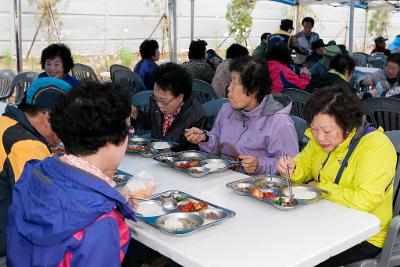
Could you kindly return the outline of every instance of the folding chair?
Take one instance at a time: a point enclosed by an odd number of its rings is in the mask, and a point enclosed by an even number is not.
[[[218,97],[213,87],[208,83],[204,81],[196,79],[193,79],[192,86],[192,96],[201,104],[203,104],[207,102],[218,98]]]
[[[72,75],[77,79],[80,81],[86,79],[95,81],[99,81],[99,80],[96,74],[92,68],[90,66],[78,63],[75,63],[72,69]]]
[[[131,70],[129,69],[123,69],[122,68],[115,70],[113,73],[113,78],[114,78],[113,82],[118,85],[128,93],[130,98],[131,98],[136,94],[142,91],[146,90],[143,82],[139,76]]]
[[[206,113],[207,119],[207,124],[205,125],[205,129],[207,130],[211,130],[212,128],[219,111],[223,104],[228,102],[229,100],[226,98],[218,98],[220,99],[215,99],[202,104],[202,106]]]
[[[24,72],[15,76],[11,84],[11,89],[8,96],[5,98],[11,97],[14,93],[14,89],[15,91],[15,98],[14,105],[19,105],[22,101],[24,97],[26,89],[30,86],[32,82],[38,78],[38,74],[35,72]]]
[[[115,71],[119,69],[123,69],[131,71],[131,69],[125,66],[117,64],[114,64],[110,66],[110,77],[113,82],[114,82],[114,75],[113,75]]]
[[[363,100],[363,109],[364,113],[367,117],[368,121],[370,121],[375,127],[379,127],[379,126],[383,127],[385,131],[400,130],[400,99],[393,98],[387,97],[389,98],[372,98]]]
[[[139,109],[140,110],[145,112],[148,111],[149,105],[149,100],[153,93],[153,91],[149,90],[145,90],[147,91],[143,91],[136,94],[132,97],[132,105]]]
[[[298,139],[299,146],[300,150],[306,146],[308,142],[309,139],[305,136],[305,132],[307,128],[308,128],[307,123],[305,120],[294,115],[291,115],[292,121],[293,119],[294,124]]]
[[[15,75],[12,70],[8,69],[4,69],[0,70],[0,101],[5,100],[10,93],[12,80],[15,76]]]
[[[370,56],[368,59],[368,63],[370,67],[379,68],[383,69],[387,61],[387,56],[383,55],[378,55],[374,56]]]
[[[356,52],[354,53],[353,53],[352,57],[356,65],[357,66],[366,67],[368,62],[368,59],[369,55],[365,53],[360,52]]]
[[[296,116],[300,118],[303,118],[303,110],[305,105],[309,100],[311,98],[311,94],[308,93],[301,90],[289,88],[282,90],[282,94],[289,96],[292,100],[292,109],[290,114]]]

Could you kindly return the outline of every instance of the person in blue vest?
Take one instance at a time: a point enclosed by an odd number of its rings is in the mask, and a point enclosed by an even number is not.
[[[268,52],[272,47],[277,46],[287,46],[289,49],[291,46],[291,32],[294,28],[293,27],[293,20],[287,19],[283,19],[282,21],[281,19],[280,29],[276,32],[270,35],[268,39]]]
[[[76,78],[68,74],[74,65],[74,62],[71,53],[70,49],[64,44],[51,44],[42,51],[41,58],[41,67],[45,71],[39,74],[39,78],[50,77],[59,79],[63,80],[68,83],[72,87],[74,87],[80,83]]]

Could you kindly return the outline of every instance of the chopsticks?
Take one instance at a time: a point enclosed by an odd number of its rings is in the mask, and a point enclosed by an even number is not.
[[[293,199],[293,197],[291,184],[290,175],[289,166],[286,167],[286,172],[287,184],[290,200],[291,203]],[[285,161],[286,160],[288,159],[288,155],[287,154],[282,152],[282,157],[283,157]]]

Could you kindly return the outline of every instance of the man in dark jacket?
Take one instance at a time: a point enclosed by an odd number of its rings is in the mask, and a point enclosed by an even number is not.
[[[192,127],[203,128],[206,123],[206,116],[205,112],[199,103],[191,96],[192,90],[192,80],[188,72],[182,67],[173,63],[167,63],[160,66],[154,73],[154,78],[155,82],[154,89],[154,94],[149,103],[149,111],[143,112],[133,106],[131,117],[133,120],[133,127],[140,129],[151,130],[151,137],[155,139],[173,141],[180,144],[175,150],[179,151],[191,149],[197,149],[197,146],[188,142],[184,136],[184,130]]]
[[[27,90],[24,100],[17,108],[13,106],[7,106],[4,114],[0,118],[0,130],[2,142],[0,148],[0,252],[0,256],[6,255],[6,229],[8,213],[8,209],[11,202],[11,195],[14,185],[19,179],[26,162],[33,159],[41,160],[51,155],[50,150],[50,145],[55,145],[59,143],[59,139],[52,129],[49,122],[50,110],[58,98],[72,88],[69,84],[62,80],[54,78],[41,78],[34,81]]]

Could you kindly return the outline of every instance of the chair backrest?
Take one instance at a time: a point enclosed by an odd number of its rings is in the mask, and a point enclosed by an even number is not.
[[[113,74],[114,78],[114,83],[122,87],[122,89],[126,90],[130,97],[131,98],[132,97],[139,92],[144,91],[146,90],[143,82],[139,76],[131,70],[129,69],[124,69],[120,68],[120,69],[115,70]]]
[[[72,69],[72,74],[76,79],[80,81],[86,79],[97,81],[99,81],[99,80],[96,74],[92,68],[90,66],[79,63],[75,63]]]
[[[356,65],[356,66],[360,66],[365,67],[367,66],[368,60],[369,55],[365,53],[360,52],[357,52],[353,53],[352,57]]]
[[[12,70],[8,69],[4,69],[0,70],[0,100],[5,100],[10,93],[12,80],[15,76],[15,75]]]
[[[15,76],[11,84],[11,89],[9,93],[8,97],[12,96],[15,89],[15,98],[14,105],[18,105],[22,102],[26,89],[30,86],[32,82],[38,78],[38,74],[35,72],[24,72]]]
[[[228,102],[229,100],[226,98],[218,98],[220,99],[215,99],[202,104],[202,106],[206,113],[207,119],[207,124],[205,125],[205,129],[207,130],[211,130],[213,126],[215,120],[219,112],[219,111],[223,104]]]
[[[363,109],[364,113],[369,121],[376,127],[382,126],[385,131],[400,130],[400,99],[392,98],[372,98],[363,100]]]
[[[301,90],[289,88],[282,91],[282,94],[289,96],[292,100],[292,109],[290,114],[296,116],[300,118],[303,118],[303,110],[305,105],[311,97],[311,94],[308,93]]]
[[[132,97],[132,105],[139,109],[140,110],[145,112],[148,111],[149,106],[149,102],[151,95],[152,97],[153,91],[151,90],[145,90],[147,91],[143,91],[136,94]]]
[[[305,136],[305,132],[307,128],[308,128],[307,123],[305,120],[294,115],[291,115],[292,121],[293,119],[294,124],[298,139],[299,146],[300,150],[307,144],[308,140],[309,139]]]
[[[398,190],[400,175],[400,132],[399,130],[395,130],[393,131],[389,131],[385,132],[385,133],[390,140],[394,146],[397,154],[396,174],[395,175],[393,186],[394,209],[394,213],[395,215],[399,215],[400,209],[400,201],[396,201],[396,200],[398,196]]]
[[[193,79],[192,86],[192,97],[198,100],[200,104],[203,104],[207,102],[218,98],[218,97],[213,87],[208,83],[204,81],[197,79]]]
[[[131,70],[131,69],[125,66],[118,64],[114,64],[110,66],[110,77],[113,82],[114,82],[114,72],[119,69],[123,69],[132,71]]]
[[[370,67],[379,68],[383,69],[387,61],[387,56],[383,55],[374,55],[376,56],[372,56],[368,57],[368,63]]]

